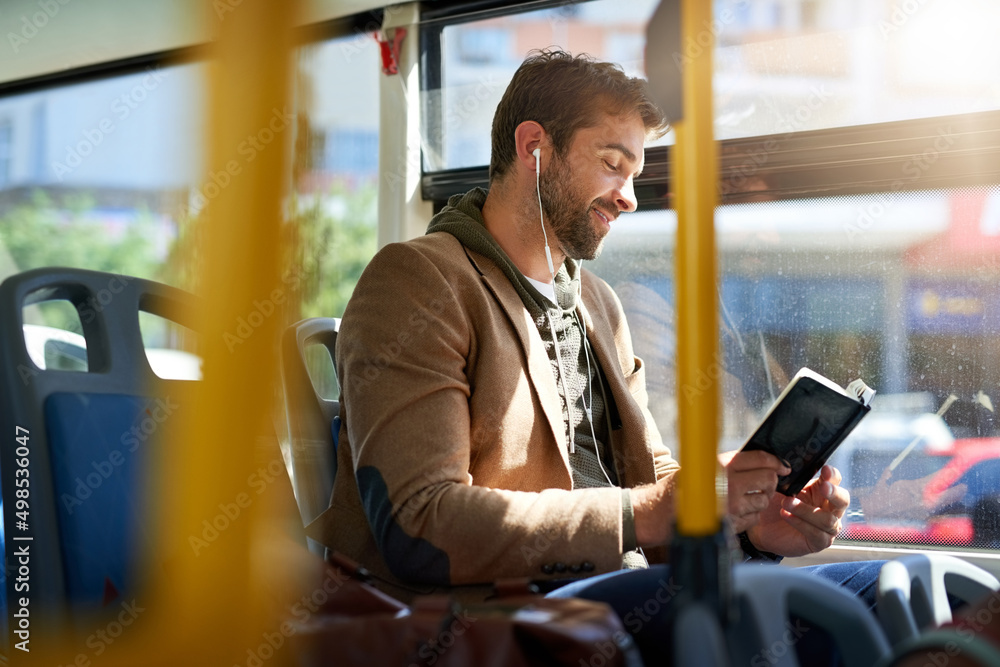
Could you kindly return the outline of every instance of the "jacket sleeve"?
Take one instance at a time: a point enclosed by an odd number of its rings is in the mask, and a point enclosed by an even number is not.
[[[412,244],[387,245],[368,265],[345,312],[337,344],[337,364],[347,416],[347,433],[361,502],[377,545],[393,575],[405,581],[441,585],[488,583],[503,577],[560,578],[575,572],[611,571],[621,566],[622,530],[621,490],[613,488],[576,490],[550,489],[534,492],[502,490],[474,485],[470,472],[471,433],[470,400],[473,391],[466,371],[475,333],[462,299],[462,290],[483,288],[446,277],[426,254]]]

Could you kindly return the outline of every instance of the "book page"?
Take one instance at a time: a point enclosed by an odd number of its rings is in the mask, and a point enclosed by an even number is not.
[[[857,398],[857,394],[850,394],[843,388],[831,380],[806,367],[802,367],[796,374],[791,381],[792,385],[799,377],[808,377],[843,395]]]

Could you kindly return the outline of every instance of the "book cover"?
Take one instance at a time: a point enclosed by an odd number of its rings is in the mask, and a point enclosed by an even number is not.
[[[795,375],[770,408],[760,424],[744,445],[743,451],[760,450],[766,451],[787,462],[792,470],[791,474],[779,478],[777,491],[789,496],[795,496],[819,470],[839,445],[870,410],[870,401],[876,392],[859,379],[851,383],[846,390],[830,380],[807,368],[803,368]]]

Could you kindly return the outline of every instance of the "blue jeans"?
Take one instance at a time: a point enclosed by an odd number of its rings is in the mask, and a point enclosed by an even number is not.
[[[621,570],[572,582],[549,593],[547,597],[576,597],[604,602],[613,608],[636,642],[647,665],[670,664],[672,657],[669,632],[664,632],[668,606],[666,602],[673,594],[669,565],[657,565],[644,570]],[[800,569],[824,578],[849,590],[871,609],[875,607],[878,576],[884,561],[866,561],[811,566]],[[800,665],[838,664],[835,647],[825,633],[812,632],[808,634],[810,641],[803,641],[796,647],[800,655]],[[657,599],[663,604],[650,604]],[[873,614],[872,623],[877,622]]]

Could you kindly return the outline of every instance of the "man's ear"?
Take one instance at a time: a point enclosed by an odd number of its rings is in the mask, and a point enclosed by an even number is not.
[[[536,159],[532,152],[537,149],[541,149],[541,157],[544,164],[546,156],[546,150],[550,143],[547,134],[540,124],[534,121],[524,121],[515,128],[515,145],[517,153],[517,161],[523,169],[533,174],[536,168]]]

